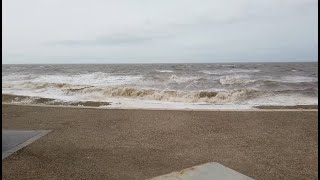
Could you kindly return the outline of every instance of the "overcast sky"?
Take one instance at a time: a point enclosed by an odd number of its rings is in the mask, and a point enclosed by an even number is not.
[[[3,0],[3,27],[2,31],[3,63],[160,63],[173,62],[177,63],[204,62],[222,62],[303,61],[317,61],[318,55],[318,0],[183,0],[160,0],[156,1],[146,0],[30,0]]]

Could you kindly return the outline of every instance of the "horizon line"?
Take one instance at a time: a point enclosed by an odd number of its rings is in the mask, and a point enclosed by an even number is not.
[[[261,64],[280,63],[318,63],[318,59],[317,61],[277,61],[263,61],[241,62],[153,62],[149,63],[145,62],[141,63],[137,62],[138,63],[131,63],[127,62],[121,63],[117,62],[119,63],[2,63],[2,65],[91,65],[98,64],[96,65],[111,64],[237,64],[252,63]]]

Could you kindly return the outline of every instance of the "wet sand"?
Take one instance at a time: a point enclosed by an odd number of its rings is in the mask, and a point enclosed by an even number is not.
[[[87,101],[69,102],[60,101],[56,101],[56,99],[47,98],[37,97],[26,96],[16,95],[6,94],[2,94],[2,102],[5,103],[17,103],[26,102],[28,103],[21,103],[23,104],[28,104],[31,102],[33,103],[31,104],[46,105],[51,105],[70,106],[83,106],[94,107],[107,106],[111,104],[108,102],[103,102]]]
[[[183,169],[208,162],[216,162],[256,179],[318,179],[318,112],[306,110],[288,111],[283,110],[277,111],[268,110],[254,111],[206,111],[152,110],[113,110],[89,108],[76,108],[12,105],[2,104],[3,129],[37,129],[52,130],[52,132],[4,160],[2,165],[3,179],[144,179]]]
[[[318,109],[318,105],[297,105],[293,106],[257,106],[254,108],[261,109]]]

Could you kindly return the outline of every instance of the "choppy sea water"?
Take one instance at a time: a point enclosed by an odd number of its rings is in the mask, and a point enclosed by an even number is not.
[[[16,99],[14,103],[34,103],[37,97],[49,98],[66,103],[74,104],[74,102],[85,101],[108,102],[112,103],[107,107],[157,108],[182,109],[186,108],[195,109],[235,108],[244,109],[262,105],[318,105],[318,63],[282,63],[250,64],[245,64],[103,64],[69,65],[2,65],[2,93],[7,94],[31,96],[27,101]]]

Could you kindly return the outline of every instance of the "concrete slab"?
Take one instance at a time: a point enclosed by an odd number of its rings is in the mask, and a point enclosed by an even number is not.
[[[24,131],[18,130],[6,130],[2,129],[2,160],[4,159],[15,152],[25,147],[33,142],[38,139],[50,132],[50,130],[22,130]]]
[[[222,165],[218,163],[212,162],[201,165],[197,166],[196,166],[182,170],[183,171],[174,172],[164,175],[152,178],[149,180],[253,180],[253,179],[240,173],[233,170]]]

